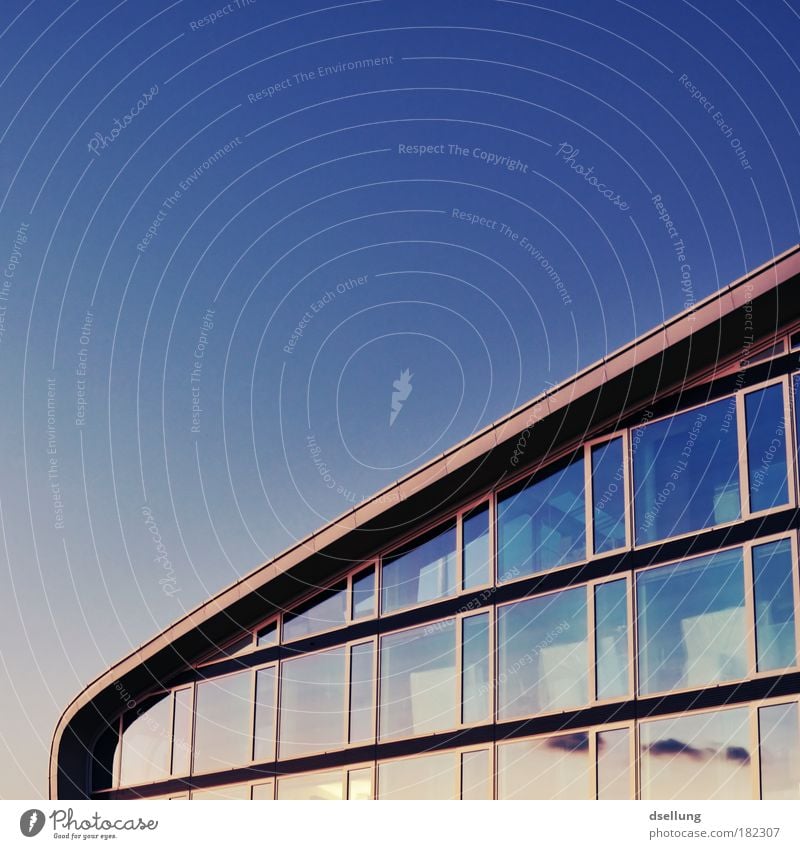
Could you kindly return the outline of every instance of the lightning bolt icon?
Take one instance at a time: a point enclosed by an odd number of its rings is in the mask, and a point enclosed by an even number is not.
[[[31,833],[38,820],[38,812],[32,810],[29,821],[28,832]]]

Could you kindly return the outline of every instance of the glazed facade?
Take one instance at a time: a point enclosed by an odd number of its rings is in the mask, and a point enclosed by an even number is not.
[[[780,799],[800,797],[800,710],[796,688],[800,637],[797,530],[792,526],[798,497],[797,450],[800,373],[784,370],[794,336],[788,332],[771,343],[765,355],[728,367],[728,379],[701,380],[651,408],[632,412],[625,426],[602,433],[478,496],[368,560],[354,564],[292,607],[250,628],[193,669],[187,682],[150,696],[119,717],[119,737],[109,783],[97,793],[167,798],[312,799]]]

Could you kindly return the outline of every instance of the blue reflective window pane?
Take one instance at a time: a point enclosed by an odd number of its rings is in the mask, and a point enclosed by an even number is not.
[[[310,634],[332,629],[344,625],[346,621],[346,610],[347,600],[346,581],[334,587],[327,589],[284,616],[283,629],[283,642],[288,642],[299,639]]]
[[[252,735],[251,716],[251,692],[252,672],[247,671],[200,682],[196,689],[195,746],[193,771],[197,773],[220,770],[244,764],[250,760]]]
[[[753,547],[753,570],[756,631],[757,666],[759,671],[779,669],[796,665],[794,594],[791,546],[789,539]]]
[[[752,799],[753,795],[753,755],[750,737],[749,709],[737,708],[641,723],[640,731],[641,798],[647,800],[714,800]]]
[[[784,409],[783,390],[782,385],[774,385],[745,396],[745,414],[747,429],[747,451],[750,501],[750,509],[754,512],[788,503],[787,459],[786,454],[786,425]]]
[[[584,464],[581,459],[530,484],[520,491],[501,496],[498,503],[498,577],[501,582],[575,562],[585,558]]]
[[[279,758],[287,758],[341,748],[345,741],[346,684],[345,679],[345,649],[341,647],[285,661],[281,666]]]
[[[451,619],[386,636],[381,640],[380,740],[426,734],[453,728],[458,722],[456,678],[456,654],[455,621]]]
[[[601,445],[594,446],[591,451],[592,471],[593,543],[595,553],[602,553],[626,546],[623,439],[619,437]]]
[[[484,507],[465,517],[463,524],[463,588],[467,589],[487,585],[490,581],[489,519],[489,512],[488,507]]]
[[[276,690],[277,680],[276,667],[272,666],[256,671],[256,680],[255,726],[254,733],[254,761],[268,761],[275,758],[275,730]]]
[[[637,575],[637,620],[639,655],[639,690],[641,694],[696,687],[746,677],[748,632],[745,616],[743,562],[741,549],[735,549],[673,565],[648,570]]]
[[[586,588],[580,587],[503,606],[498,609],[498,660],[499,716],[501,720],[581,706],[588,702],[588,660]]]
[[[374,696],[376,687],[373,669],[373,644],[371,642],[351,646],[349,732],[349,742],[354,743],[374,741]]]
[[[624,696],[629,693],[628,623],[627,604],[627,588],[624,579],[600,584],[595,587],[596,673],[596,696],[599,700]]]
[[[632,439],[636,543],[647,543],[735,520],[740,517],[740,504],[736,408],[735,399],[729,398],[633,430]]]
[[[489,720],[490,715],[490,703],[491,689],[489,679],[489,614],[480,614],[463,619],[462,674],[462,714],[464,723],[475,723]]]
[[[769,800],[792,799],[800,799],[800,728],[798,724],[798,706],[796,702],[759,708],[759,741],[761,772],[761,798]]]
[[[385,613],[455,594],[456,588],[456,527],[452,526],[406,551],[385,558],[382,570],[382,608]]]
[[[375,616],[375,571],[373,566],[353,577],[352,588],[352,616],[354,620]]]

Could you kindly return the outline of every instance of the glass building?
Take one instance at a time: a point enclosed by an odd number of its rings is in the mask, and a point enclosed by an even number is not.
[[[54,734],[50,780],[51,798],[290,799],[800,799],[800,617],[798,575],[798,417],[800,413],[800,247],[777,258],[425,465],[217,595],[97,679],[68,706]]]

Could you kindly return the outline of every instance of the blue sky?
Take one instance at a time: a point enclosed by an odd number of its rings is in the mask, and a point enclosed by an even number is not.
[[[0,398],[0,531],[0,796],[22,798],[46,795],[47,754],[54,724],[68,701],[98,673],[202,600],[336,515],[511,409],[797,242],[799,68],[792,54],[800,33],[798,2],[671,3],[577,2],[265,2],[73,2],[5,0],[0,21],[0,79],[4,104],[0,146]],[[393,385],[408,368],[410,388],[391,426]]]

